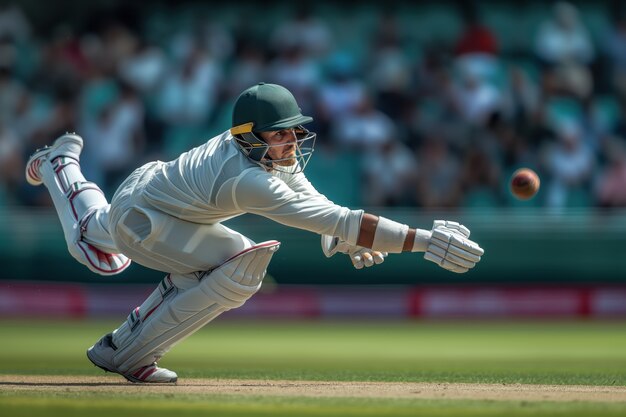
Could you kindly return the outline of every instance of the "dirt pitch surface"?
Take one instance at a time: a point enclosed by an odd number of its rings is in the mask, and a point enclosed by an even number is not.
[[[506,401],[573,401],[612,402],[626,402],[626,387],[506,384],[431,383],[355,382],[268,380],[200,379],[183,379],[175,384],[133,384],[115,376],[62,376],[0,375],[0,391],[15,393],[31,391],[67,394],[73,392],[123,393],[127,394],[133,390],[139,394],[156,393],[254,395],[316,397],[356,397],[379,398],[497,400]]]

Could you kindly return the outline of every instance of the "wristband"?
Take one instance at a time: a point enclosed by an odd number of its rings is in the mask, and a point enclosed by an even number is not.
[[[372,250],[393,253],[401,253],[402,251],[409,227],[408,226],[388,219],[383,217],[379,216],[372,247]]]
[[[431,231],[429,231],[422,229],[416,229],[416,233],[415,238],[412,249],[412,252],[426,252],[432,235]]]

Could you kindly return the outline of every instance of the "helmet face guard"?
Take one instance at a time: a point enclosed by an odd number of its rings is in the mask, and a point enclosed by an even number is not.
[[[295,174],[303,171],[313,152],[316,134],[308,131],[302,125],[314,121],[312,117],[303,115],[292,93],[284,87],[276,84],[260,83],[245,90],[237,99],[233,110],[232,125],[230,132],[243,153],[252,161],[266,169]],[[294,143],[283,143],[269,146],[261,137],[257,136],[259,132],[267,132],[280,131],[286,129],[293,130],[296,138]],[[295,155],[274,161],[269,153],[271,147],[295,145]]]
[[[247,124],[235,127],[231,129],[231,133],[242,152],[253,162],[266,169],[293,174],[303,172],[309,160],[313,153],[316,137],[316,133],[309,131],[301,125],[292,128],[297,139],[292,143],[295,145],[295,155],[292,157],[277,159],[272,159],[268,154],[271,147],[281,147],[289,144],[281,144],[269,145],[259,137],[252,131],[252,123]],[[278,164],[285,161],[294,161],[291,165]]]

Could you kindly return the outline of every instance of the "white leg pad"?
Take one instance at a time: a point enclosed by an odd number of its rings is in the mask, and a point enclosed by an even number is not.
[[[278,241],[267,241],[252,247],[236,255],[212,270],[200,273],[183,275],[175,274],[168,275],[142,305],[135,309],[121,326],[113,332],[113,340],[116,350],[113,360],[118,372],[125,373],[156,362],[173,346],[202,327],[225,311],[241,306],[260,289],[268,264],[280,245]]]
[[[109,230],[110,205],[108,205],[99,208],[87,214],[83,219],[81,223],[82,240],[108,253],[116,253],[120,251],[114,243]]]
[[[131,262],[126,256],[116,253],[118,251],[108,231],[107,223],[109,205],[101,189],[95,183],[87,182],[82,174],[78,161],[68,157],[60,156],[51,161],[43,160],[39,169],[44,183],[49,191],[61,223],[70,254],[81,263],[85,265],[94,272],[103,275],[113,275],[121,272],[129,266]]]

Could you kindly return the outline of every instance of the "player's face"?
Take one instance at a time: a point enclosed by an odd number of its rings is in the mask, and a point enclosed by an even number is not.
[[[267,154],[276,164],[284,166],[290,166],[295,163],[296,149],[296,137],[294,129],[285,129],[277,131],[261,132],[261,137],[270,147]]]

